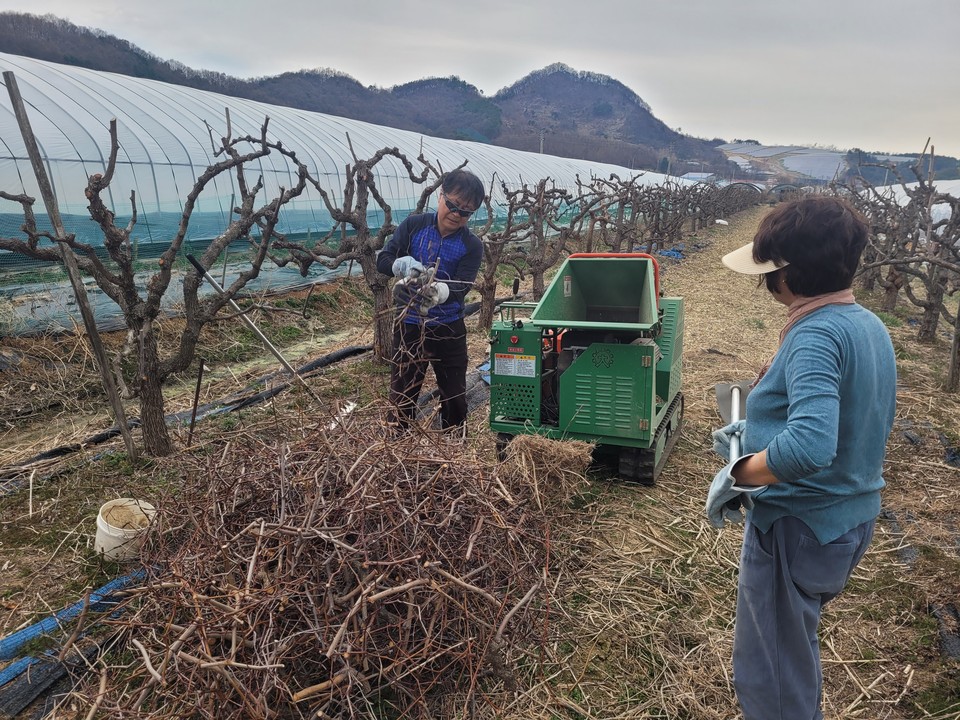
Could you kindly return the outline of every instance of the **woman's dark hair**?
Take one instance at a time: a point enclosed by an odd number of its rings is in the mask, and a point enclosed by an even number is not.
[[[468,204],[474,209],[479,207],[485,196],[485,190],[483,184],[475,174],[466,170],[458,169],[444,174],[441,187],[444,193],[455,194],[463,203]]]
[[[788,263],[783,269],[764,276],[768,289],[773,290],[781,273],[793,294],[809,297],[850,288],[868,237],[868,225],[862,215],[843,198],[820,195],[802,198],[781,204],[763,218],[754,239],[753,256],[757,262],[771,261]]]

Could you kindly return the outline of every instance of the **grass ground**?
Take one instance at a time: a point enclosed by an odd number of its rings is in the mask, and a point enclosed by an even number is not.
[[[724,271],[718,258],[751,239],[765,208],[754,208],[687,241],[689,256],[681,262],[663,261],[662,283],[665,293],[686,298],[684,354],[685,430],[655,488],[632,487],[595,475],[576,499],[580,520],[557,553],[555,605],[541,655],[517,660],[523,684],[514,693],[489,693],[486,714],[515,718],[654,718],[723,719],[737,717],[729,672],[739,528],[710,529],[702,513],[707,484],[722,462],[710,449],[710,431],[720,423],[713,392],[715,383],[751,377],[774,350],[785,311],[749,279]],[[960,718],[960,661],[944,653],[958,633],[956,610],[960,589],[960,485],[947,454],[960,444],[960,400],[940,393],[946,346],[917,346],[910,310],[885,316],[901,362],[897,426],[890,440],[883,514],[873,545],[845,593],[826,609],[822,626],[825,717],[896,720]],[[196,450],[227,452],[231,442],[243,435],[290,432],[352,400],[367,408],[383,400],[386,371],[363,357],[331,368],[309,379],[311,387],[329,405],[321,408],[297,392],[284,393],[266,405],[208,419],[198,425],[191,450],[185,449],[187,429],[176,429],[179,455],[130,465],[117,441],[19,469],[16,477],[34,481],[0,497],[0,638],[116,576],[123,568],[100,562],[91,549],[97,507],[111,497],[133,495],[151,500],[184,483],[182,456]],[[0,393],[5,419],[0,466],[9,469],[45,448],[79,441],[111,424],[98,404],[94,370],[83,340],[48,338],[26,342],[4,339],[0,349],[27,357],[24,373],[4,371]],[[360,291],[344,285],[285,300],[287,313],[263,324],[268,336],[287,338],[283,350],[295,366],[343,346],[370,343],[369,313]],[[201,403],[228,396],[275,367],[275,362],[233,326],[224,324],[208,332],[202,354],[211,368],[201,390]],[[468,432],[472,450],[495,463],[494,441],[482,410],[470,417]],[[195,373],[170,384],[168,411],[188,409],[193,399]],[[478,365],[487,355],[486,334],[478,330],[470,336],[471,359]]]

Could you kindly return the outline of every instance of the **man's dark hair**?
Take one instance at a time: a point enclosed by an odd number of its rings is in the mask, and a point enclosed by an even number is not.
[[[765,274],[766,286],[773,292],[778,275],[782,273],[790,290],[797,295],[808,297],[846,289],[851,286],[860,258],[868,239],[868,224],[861,214],[844,199],[834,196],[816,195],[802,198],[781,204],[763,218],[754,239],[753,256],[757,262],[772,261],[790,263],[779,271]]]
[[[483,184],[475,174],[465,170],[459,169],[444,174],[442,181],[442,191],[447,194],[455,194],[464,204],[468,204],[473,209],[479,208],[485,196],[485,190]]]

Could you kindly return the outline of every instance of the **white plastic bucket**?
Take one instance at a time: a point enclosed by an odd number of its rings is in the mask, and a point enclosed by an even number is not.
[[[95,550],[98,554],[102,553],[105,559],[119,561],[136,558],[143,543],[146,532],[156,512],[155,508],[150,503],[132,498],[120,498],[109,501],[101,506],[97,516],[97,529],[95,543]]]

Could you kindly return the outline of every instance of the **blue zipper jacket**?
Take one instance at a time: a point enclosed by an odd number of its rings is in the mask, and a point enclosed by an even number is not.
[[[398,257],[411,256],[427,267],[437,267],[435,279],[447,284],[450,292],[447,301],[430,309],[424,318],[413,308],[409,308],[404,319],[405,323],[418,324],[425,321],[427,325],[448,324],[464,317],[464,299],[477,277],[482,258],[482,241],[465,226],[448,237],[441,237],[437,224],[436,212],[409,216],[401,222],[377,258],[377,268],[380,273],[391,276],[393,261]]]

